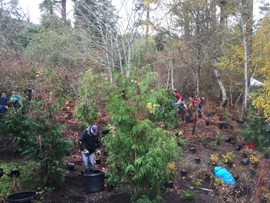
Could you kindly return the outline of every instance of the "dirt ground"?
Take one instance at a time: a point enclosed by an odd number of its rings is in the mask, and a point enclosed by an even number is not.
[[[218,166],[226,167],[221,156],[231,151],[235,155],[234,162],[237,166],[241,166],[242,152],[235,150],[234,145],[227,143],[223,140],[217,147],[216,149],[212,149],[211,145],[218,131],[225,137],[236,138],[239,134],[239,130],[245,129],[245,126],[238,124],[230,119],[229,120],[234,129],[224,129],[220,130],[217,125],[206,126],[205,121],[209,120],[211,124],[216,123],[217,124],[223,122],[218,119],[220,117],[216,116],[200,118],[197,125],[197,133],[206,138],[207,141],[205,145],[201,145],[201,151],[200,155],[201,159],[201,163],[197,165],[194,161],[195,154],[190,154],[188,145],[182,147],[186,152],[186,157],[188,161],[188,173],[185,179],[181,178],[180,169],[176,168],[176,174],[174,180],[174,188],[161,192],[161,195],[167,203],[182,202],[200,203],[201,202],[223,202],[219,196],[215,196],[211,192],[201,191],[198,194],[198,199],[193,199],[188,201],[180,199],[179,191],[180,192],[186,191],[187,187],[192,185],[191,180],[193,176],[199,176],[210,171],[210,158],[211,154],[219,154],[221,161]],[[85,190],[84,179],[80,173],[83,169],[83,166],[80,154],[76,147],[73,151],[73,155],[67,158],[66,162],[75,162],[75,169],[70,171],[67,169],[66,180],[63,187],[55,189],[52,194],[52,202],[57,203],[61,202],[72,203],[130,203],[130,196],[127,194],[120,194],[115,191],[107,193],[105,180],[105,190],[100,192],[87,194]],[[15,154],[11,151],[12,147],[12,139],[5,136],[0,136],[0,157],[23,159],[23,157]],[[76,124],[69,122],[63,132],[65,137],[76,140],[84,129],[78,129]],[[182,136],[186,139],[190,139],[192,130],[193,123],[181,122],[177,129],[173,129],[173,131],[182,131],[184,132]],[[100,165],[95,165],[95,169],[104,170],[106,169],[106,157],[103,153],[102,164]],[[213,185],[207,177],[200,187],[205,188],[212,189]],[[245,173],[249,174],[248,169],[250,165],[244,166],[239,175]],[[249,197],[243,196],[243,202],[255,202]],[[260,151],[257,153],[263,155]],[[184,159],[180,156],[180,160]],[[231,202],[235,202],[232,199]]]

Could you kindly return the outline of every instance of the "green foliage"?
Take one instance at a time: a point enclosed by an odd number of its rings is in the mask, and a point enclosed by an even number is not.
[[[104,75],[94,75],[92,69],[88,69],[90,70],[86,71],[83,77],[82,85],[79,90],[79,94],[80,96],[78,102],[77,102],[75,107],[76,115],[77,118],[82,121],[82,125],[85,127],[91,125],[93,125],[96,120],[99,119],[99,115],[102,113],[102,109],[105,108],[105,102],[108,97],[109,89],[110,84],[108,80],[106,80]]]
[[[19,170],[20,174],[20,184],[23,188],[25,190],[35,190],[36,188],[39,184],[36,178],[36,175],[32,172],[31,172],[34,166],[35,166],[35,162],[31,161],[27,162],[28,163],[22,162],[14,162],[10,159],[6,160],[3,160],[4,157],[1,157],[1,163],[0,167],[4,169],[4,174],[0,180],[0,201],[1,199],[1,195],[5,197],[6,196],[13,192],[12,183],[12,178],[9,177],[5,174],[11,172],[12,168],[16,168]]]
[[[263,147],[263,149],[264,153],[269,155],[270,153],[270,147]]]
[[[266,120],[267,119],[263,118],[252,117],[246,122],[248,126],[245,130],[241,131],[240,130],[241,135],[245,137],[249,141],[255,141],[256,145],[256,147],[262,148],[263,147],[269,147],[270,145],[270,138],[266,133],[267,130],[270,130],[269,126],[267,126],[266,121]],[[261,114],[260,114],[261,116],[263,115]]]
[[[216,142],[221,142],[224,138],[224,136],[221,136],[218,131],[216,137]]]
[[[174,95],[173,97],[171,90],[164,90],[160,89],[161,96],[157,98],[157,104],[160,106],[157,108],[155,108],[155,114],[151,116],[151,121],[158,123],[162,121],[164,124],[166,129],[170,127],[173,127],[179,123],[179,118],[175,118],[174,116],[177,112],[177,107],[172,105],[172,100],[174,99]]]
[[[197,193],[200,191],[196,190],[193,190],[187,189],[184,193],[180,193],[180,198],[184,200],[189,200],[195,197],[197,200],[198,198],[197,197]]]
[[[172,162],[178,158],[180,153],[183,153],[183,150],[177,146],[176,137],[171,133],[156,125],[147,119],[149,113],[146,107],[147,103],[157,104],[158,99],[164,94],[164,90],[157,88],[156,92],[151,90],[155,85],[156,73],[148,72],[148,68],[146,66],[141,70],[135,69],[129,79],[119,74],[116,78],[118,88],[113,85],[111,90],[107,104],[112,123],[110,136],[103,138],[103,141],[106,145],[106,150],[109,154],[107,158],[108,170],[111,174],[108,180],[111,183],[124,190],[128,188],[133,188],[132,193],[132,202],[159,202],[160,197],[158,193],[162,183],[172,179],[172,174],[167,172],[168,167],[168,163]],[[135,80],[140,77],[140,86],[132,84],[131,80]],[[155,199],[150,201],[149,197],[151,193]],[[125,91],[125,95],[123,95],[123,88]]]
[[[49,109],[54,109],[56,111],[63,101],[59,101],[52,105],[48,104],[48,109],[42,112],[40,110],[42,107],[43,102],[37,102],[36,104],[32,104],[36,107],[31,110],[31,115],[26,117],[20,112],[16,115],[12,113],[5,116],[0,125],[1,130],[4,134],[8,134],[13,137],[15,141],[13,146],[13,150],[21,153],[22,154],[26,154],[28,159],[37,162],[37,164],[31,168],[35,171],[39,178],[42,185],[51,184],[57,185],[61,185],[64,181],[64,177],[62,173],[64,167],[62,163],[63,159],[69,152],[72,145],[72,141],[68,140],[63,140],[63,136],[61,132],[62,126],[54,121],[48,120],[46,118]]]

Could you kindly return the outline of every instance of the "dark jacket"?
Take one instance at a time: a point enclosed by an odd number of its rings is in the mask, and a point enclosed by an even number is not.
[[[7,106],[7,98],[5,96],[1,96],[1,105]]]
[[[92,126],[89,126],[89,127],[85,129],[81,135],[79,140],[80,149],[82,152],[85,148],[89,151],[89,155],[90,154],[94,153],[96,148],[100,148],[100,136],[99,134],[95,136],[95,135],[92,134],[90,130]],[[81,141],[82,143],[81,145],[80,143]]]

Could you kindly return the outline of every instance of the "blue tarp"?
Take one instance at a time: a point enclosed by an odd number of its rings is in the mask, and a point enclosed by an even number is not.
[[[215,176],[220,177],[224,180],[225,183],[230,184],[235,184],[235,181],[233,177],[228,170],[223,168],[220,165],[219,167],[215,167],[214,171],[215,175]]]

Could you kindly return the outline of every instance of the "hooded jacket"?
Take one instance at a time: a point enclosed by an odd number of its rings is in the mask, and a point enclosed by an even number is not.
[[[88,126],[83,132],[80,137],[79,142],[80,149],[82,152],[85,148],[89,151],[89,155],[90,154],[94,153],[96,148],[100,148],[100,137],[99,132],[97,135],[93,135],[91,132],[91,127],[93,126]],[[82,144],[80,144],[81,141]]]
[[[215,167],[214,171],[215,175],[215,176],[220,177],[224,180],[225,183],[230,184],[235,184],[235,181],[233,177],[228,170],[223,168],[220,165],[219,167]]]

